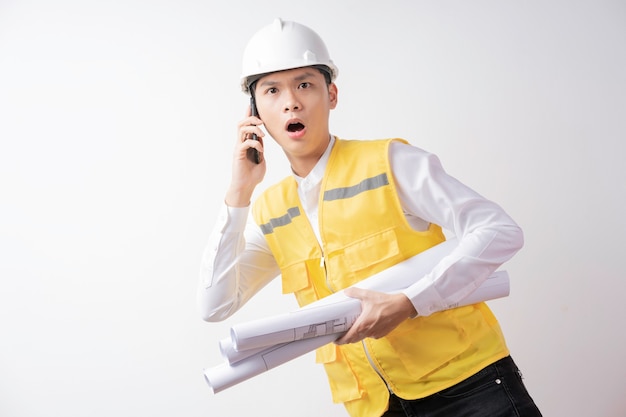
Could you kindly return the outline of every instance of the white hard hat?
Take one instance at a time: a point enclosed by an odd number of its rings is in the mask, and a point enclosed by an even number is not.
[[[330,58],[327,48],[320,36],[314,31],[308,27],[293,21],[283,21],[277,18],[273,23],[262,28],[250,39],[244,51],[242,63],[241,87],[244,92],[249,93],[249,88],[251,84],[265,74],[285,70],[311,66],[326,67],[330,76],[331,81],[335,80],[339,71]]]

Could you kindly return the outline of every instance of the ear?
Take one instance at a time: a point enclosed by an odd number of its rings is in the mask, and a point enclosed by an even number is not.
[[[335,109],[337,105],[338,101],[338,89],[335,83],[331,83],[328,87],[329,94],[330,108],[331,109]]]

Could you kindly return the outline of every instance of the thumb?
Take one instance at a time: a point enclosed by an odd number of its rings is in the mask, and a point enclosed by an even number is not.
[[[366,296],[367,292],[366,290],[356,287],[349,287],[344,290],[344,295],[345,295],[351,298],[363,299]]]

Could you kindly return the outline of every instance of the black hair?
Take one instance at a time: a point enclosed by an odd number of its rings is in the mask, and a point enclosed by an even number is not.
[[[313,67],[320,71],[325,78],[327,85],[330,85],[332,82],[332,78],[331,71],[327,66],[323,65],[314,65]]]

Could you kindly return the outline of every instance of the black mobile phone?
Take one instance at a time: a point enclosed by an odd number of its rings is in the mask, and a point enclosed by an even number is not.
[[[249,148],[247,151],[247,158],[258,165],[261,161],[259,152],[253,148]],[[250,98],[250,107],[252,116],[258,116],[258,112],[256,106],[255,100],[252,95]],[[252,139],[258,141],[258,136],[254,133]]]

